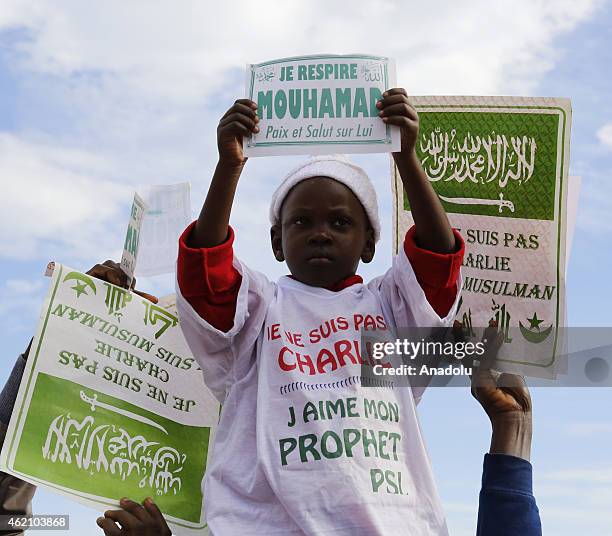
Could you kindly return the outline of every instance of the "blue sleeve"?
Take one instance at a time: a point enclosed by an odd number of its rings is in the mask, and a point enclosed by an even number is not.
[[[499,454],[485,454],[482,483],[479,501],[477,536],[541,536],[542,532],[539,512],[532,491],[532,466],[528,461],[514,456]]]

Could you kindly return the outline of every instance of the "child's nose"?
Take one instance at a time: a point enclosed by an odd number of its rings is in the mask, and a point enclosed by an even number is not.
[[[332,239],[330,231],[326,224],[321,224],[316,227],[311,234],[308,239],[309,243],[324,243],[331,242]]]

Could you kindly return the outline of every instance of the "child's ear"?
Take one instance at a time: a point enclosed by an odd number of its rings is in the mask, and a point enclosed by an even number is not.
[[[362,251],[361,255],[361,259],[364,263],[368,263],[372,261],[375,253],[375,245],[374,232],[373,228],[369,227],[366,232],[366,242]]]
[[[282,262],[286,259],[285,258],[282,249],[282,238],[281,225],[276,224],[271,227],[270,232],[271,240],[271,244],[274,255],[277,261]]]

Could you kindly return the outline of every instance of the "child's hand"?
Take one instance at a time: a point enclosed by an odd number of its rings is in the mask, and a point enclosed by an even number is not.
[[[406,90],[402,88],[393,88],[383,93],[383,98],[377,104],[377,108],[380,110],[379,115],[386,124],[399,126],[401,131],[401,150],[406,156],[412,154],[415,148],[419,130],[419,120],[417,112],[408,99]]]
[[[85,273],[87,274],[120,287],[127,288],[127,276],[118,263],[108,260],[101,264],[97,264]],[[132,283],[132,288],[133,292],[145,298],[154,303],[158,302],[157,297],[141,291],[133,290],[136,283],[136,278],[133,278]]]
[[[139,504],[126,498],[122,498],[120,502],[121,510],[106,511],[103,517],[98,518],[96,522],[103,529],[105,536],[171,536],[171,532],[159,509],[150,498],[145,499],[142,506]]]
[[[238,99],[234,104],[224,115],[220,121],[217,130],[217,141],[220,161],[232,166],[238,166],[243,164],[246,160],[244,157],[242,149],[242,141],[243,137],[248,137],[253,133],[260,132],[257,124],[259,120],[256,114],[257,107],[256,103],[248,99]]]

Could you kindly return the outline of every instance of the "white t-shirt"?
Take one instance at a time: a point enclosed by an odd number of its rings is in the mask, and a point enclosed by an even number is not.
[[[255,534],[274,535],[448,535],[447,528],[415,410],[415,399],[421,396],[409,388],[360,386],[361,359],[366,360],[360,347],[362,328],[390,336],[396,326],[449,326],[456,312],[458,297],[446,318],[441,320],[429,304],[402,249],[389,272],[366,285],[358,283],[336,292],[309,286],[284,276],[276,284],[234,259],[234,265],[242,275],[233,328],[224,334],[202,319],[177,290],[177,305],[183,331],[208,385],[223,406],[204,485],[205,511],[211,532],[219,536]]]

